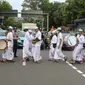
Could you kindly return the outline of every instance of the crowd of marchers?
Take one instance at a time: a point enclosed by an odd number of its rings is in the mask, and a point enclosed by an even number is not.
[[[42,41],[43,41],[42,37],[42,33],[41,32],[38,28],[39,27],[36,27],[34,33],[32,30],[28,30],[25,34],[23,43],[22,56],[22,61],[23,59],[22,64],[24,66],[26,66],[27,62],[26,64],[27,60],[32,59],[34,63],[40,63],[41,59],[42,61],[43,55],[41,57],[40,53],[41,49],[40,51]],[[52,33],[50,37],[50,42],[51,40],[50,44],[49,55],[49,61],[57,62],[61,62],[59,61],[61,60],[66,62],[68,58],[68,56],[64,55],[62,51],[63,41],[64,43],[62,29],[61,27],[58,27],[56,30],[52,31]],[[4,50],[0,59],[1,62],[7,62],[7,61],[11,62],[15,62],[14,58],[19,56],[16,56],[17,50],[18,45],[17,47],[17,45],[18,35],[16,31],[16,28],[14,28],[10,26],[9,25],[8,30],[6,33],[6,39],[2,39],[5,40],[7,42],[7,46]],[[85,55],[83,48],[84,48],[83,46],[85,42],[85,38],[83,34],[83,30],[81,28],[80,30],[79,28],[78,33],[76,37],[76,44],[72,54],[72,58],[71,63],[73,64],[77,63],[80,64],[84,63],[85,59],[84,57]]]

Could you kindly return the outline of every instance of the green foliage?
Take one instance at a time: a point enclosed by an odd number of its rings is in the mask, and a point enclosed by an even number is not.
[[[6,28],[11,25],[11,26],[15,26],[19,28],[21,28],[21,22],[20,21],[18,22],[17,23],[14,17],[4,17],[3,24],[4,25],[0,27],[4,28],[2,29]],[[12,6],[6,1],[1,2],[0,0],[0,11],[5,11],[12,10]]]
[[[66,11],[68,12],[67,17],[68,17],[70,21],[70,23],[74,21],[75,19],[84,18],[85,16],[85,1],[83,0],[67,0],[66,3],[68,4],[66,9],[68,9]],[[71,18],[69,18],[69,17],[70,17]]]
[[[9,26],[13,24],[14,22],[14,18],[10,17],[9,17],[3,22],[5,26]]]
[[[7,10],[11,10],[12,8],[12,6],[6,1],[1,2],[0,0],[0,11],[1,11],[5,10],[3,11]]]
[[[25,8],[37,10],[37,7],[43,11],[44,12],[49,13],[49,20],[50,26],[49,24],[50,28],[53,24],[56,28],[58,26],[65,25],[70,23],[74,23],[74,20],[77,19],[81,18],[85,18],[85,0],[67,0],[63,3],[57,2],[52,3],[48,1],[50,0],[24,0],[24,2],[22,6],[23,6],[23,10]],[[46,16],[44,20],[45,20],[46,23]],[[36,3],[37,1],[37,5]],[[44,24],[46,24],[45,22]]]
[[[27,9],[28,7],[28,11],[30,9],[35,10],[39,9],[40,3],[41,5],[41,0],[24,0],[23,5],[22,3],[23,9],[24,11],[26,7]]]
[[[7,17],[9,18],[5,20],[4,23],[4,24],[6,27],[11,26],[21,28],[22,25],[20,21],[16,21],[15,18],[11,17]]]
[[[0,1],[0,11],[8,11],[8,10],[12,10],[12,6],[7,1],[4,1],[2,2]],[[7,25],[8,24],[9,25],[8,22],[7,21],[8,20],[8,17],[4,17],[4,21],[3,22],[4,25],[1,25],[2,28],[5,28],[5,25]],[[0,24],[2,20],[0,21]],[[6,24],[6,23],[8,23]]]

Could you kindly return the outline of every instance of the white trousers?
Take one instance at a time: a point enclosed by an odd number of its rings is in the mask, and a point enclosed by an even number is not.
[[[73,52],[73,60],[75,60],[79,61],[83,59],[83,54],[82,53],[83,47],[80,46],[76,46]]]
[[[32,52],[29,47],[29,45],[25,46],[23,48],[23,59],[27,57],[32,56]]]
[[[33,57],[35,62],[41,60],[42,58],[40,55],[40,46],[36,45],[33,45],[32,50]]]
[[[55,47],[54,49],[52,45],[50,47],[49,54],[49,58],[52,59],[54,58],[55,51]]]
[[[13,48],[12,47],[8,47],[8,49],[7,47],[2,55],[2,58],[5,59],[9,60],[13,60],[14,58]]]
[[[56,48],[54,56],[55,61],[56,60],[60,59],[64,60],[65,55],[63,54],[61,48],[60,49]]]

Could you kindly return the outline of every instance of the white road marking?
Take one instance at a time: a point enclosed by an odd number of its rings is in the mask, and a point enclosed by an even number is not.
[[[71,67],[76,70],[78,69],[75,67]]]
[[[80,70],[76,67],[71,64],[67,61],[66,62],[67,64],[80,74],[85,78],[85,74]]]
[[[74,66],[68,62],[66,63],[70,66]]]
[[[83,72],[79,70],[76,71],[81,74],[83,73]]]
[[[85,74],[81,75],[84,77],[85,77]]]

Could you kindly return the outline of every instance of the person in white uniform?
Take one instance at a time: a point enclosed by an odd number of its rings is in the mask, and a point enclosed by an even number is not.
[[[57,27],[58,34],[58,38],[57,45],[54,56],[54,62],[58,62],[56,61],[61,60],[66,61],[67,59],[63,53],[62,52],[63,39],[63,36],[61,32],[62,29],[59,27],[58,29]]]
[[[49,61],[52,61],[54,57],[55,51],[55,49],[57,45],[57,35],[55,31],[53,31],[52,34],[53,34],[50,45],[49,56]]]
[[[32,57],[32,50],[30,50],[32,45],[32,31],[30,30],[28,30],[25,35],[25,36],[23,44],[23,63],[24,67],[26,64],[26,60],[30,57]]]
[[[6,48],[4,53],[2,55],[3,61],[13,61],[14,62],[13,58],[14,59],[13,46],[13,36],[12,29],[14,29],[10,26],[9,25],[8,31],[6,36],[6,40],[8,44],[7,43],[7,48]]]
[[[77,43],[73,52],[73,60],[72,64],[75,64],[77,62],[83,63],[82,60],[83,60],[83,56],[82,52],[83,48],[83,45],[85,41],[85,39],[83,34],[83,30],[81,29],[79,29],[79,32],[77,36]]]
[[[37,41],[34,43],[33,44],[32,52],[35,64],[36,63],[40,63],[40,61],[42,58],[40,55],[40,50],[42,39],[41,40],[42,35],[40,31],[39,31],[37,27],[35,29],[35,36],[33,40]]]

